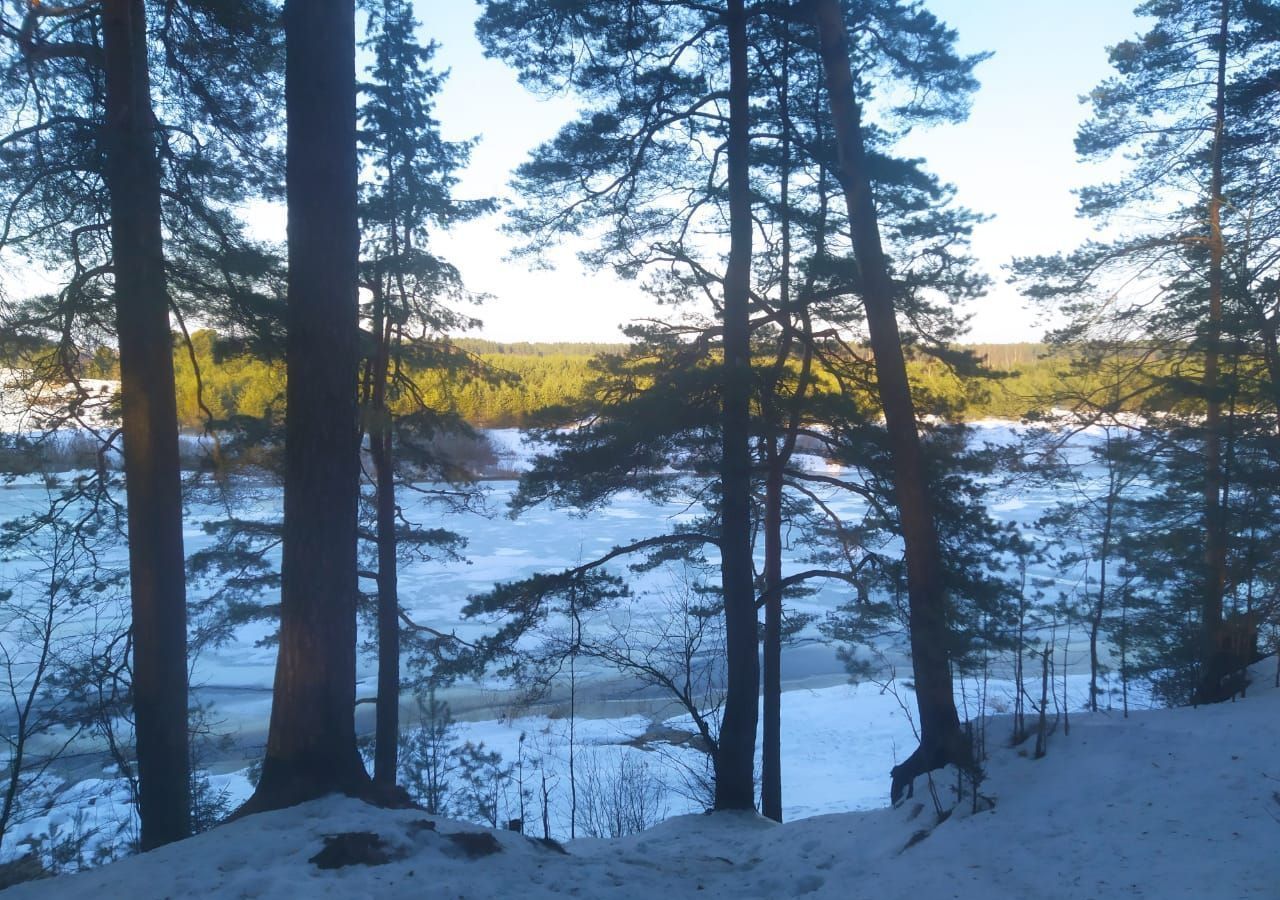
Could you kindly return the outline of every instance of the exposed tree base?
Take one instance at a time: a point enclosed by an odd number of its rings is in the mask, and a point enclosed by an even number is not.
[[[968,773],[976,773],[978,769],[971,742],[961,731],[957,730],[946,738],[935,740],[923,740],[918,748],[905,760],[891,769],[891,802],[896,805],[912,794],[914,779],[919,776],[952,765]]]
[[[1206,639],[1212,649],[1206,653],[1206,661],[1202,667],[1199,680],[1191,700],[1193,705],[1205,705],[1233,700],[1237,694],[1243,697],[1248,683],[1248,668],[1264,658],[1258,647],[1258,612],[1234,613],[1214,627]]]
[[[316,758],[286,761],[268,755],[264,760],[261,778],[252,796],[228,817],[228,822],[261,812],[287,808],[334,794],[342,794],[384,808],[419,808],[402,787],[376,784],[368,775],[358,757],[341,764],[327,755]]]
[[[1225,702],[1240,697],[1245,697],[1249,681],[1248,667],[1263,658],[1258,654],[1248,665],[1225,672],[1224,674],[1213,674],[1203,680],[1196,690],[1191,701],[1193,706],[1207,705]]]

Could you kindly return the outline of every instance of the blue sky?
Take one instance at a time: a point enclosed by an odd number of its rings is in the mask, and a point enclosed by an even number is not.
[[[968,122],[911,135],[904,149],[927,159],[931,169],[957,186],[961,203],[995,217],[975,234],[974,251],[997,285],[973,307],[972,339],[983,341],[1035,340],[1044,326],[1005,282],[1002,268],[1012,257],[1069,248],[1090,234],[1088,224],[1075,219],[1072,189],[1092,180],[1089,170],[1076,162],[1071,140],[1086,110],[1077,100],[1108,74],[1105,48],[1139,31],[1128,0],[929,0],[929,8],[958,31],[962,52],[994,51],[977,72],[982,83]],[[461,269],[471,288],[492,294],[480,311],[484,335],[499,340],[617,340],[619,324],[652,311],[652,305],[634,285],[616,282],[609,274],[584,272],[569,248],[551,260],[556,270],[529,272],[525,263],[502,260],[509,245],[497,217],[466,225],[441,240],[439,249]],[[526,93],[501,63],[484,58],[472,31],[476,5],[458,0],[445,3],[418,1],[424,34],[440,42],[438,61],[453,73],[438,102],[438,114],[448,137],[478,136],[482,139],[459,188],[463,196],[503,194],[508,174],[537,143],[551,136],[575,111],[570,99],[539,100]]]

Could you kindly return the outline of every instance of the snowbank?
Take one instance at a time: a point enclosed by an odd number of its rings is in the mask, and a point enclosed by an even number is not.
[[[1126,720],[1117,714],[1073,715],[1070,735],[1054,734],[1046,758],[1032,760],[1029,746],[994,749],[981,793],[995,801],[994,809],[973,813],[967,800],[940,824],[925,784],[900,808],[822,816],[777,826],[749,813],[678,817],[640,835],[616,841],[580,840],[561,850],[515,833],[489,831],[411,811],[386,811],[336,797],[226,825],[197,838],[83,874],[19,886],[5,897],[100,900],[105,897],[311,898],[492,897],[749,898],[874,896],[878,898],[1181,898],[1238,900],[1280,897],[1280,766],[1275,753],[1280,730],[1280,692],[1271,687],[1275,660],[1261,663],[1248,699],[1212,707],[1138,712]],[[945,805],[954,779],[945,774],[934,781]],[[374,861],[324,869],[321,864],[355,859]]]

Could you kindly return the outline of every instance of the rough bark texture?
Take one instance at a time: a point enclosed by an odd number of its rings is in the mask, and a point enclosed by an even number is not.
[[[284,807],[335,792],[368,796],[371,786],[357,750],[354,724],[357,575],[356,566],[358,485],[357,426],[357,255],[354,0],[289,0],[285,3],[288,239],[289,243],[286,444],[280,642],[266,755],[258,788],[241,813]]]
[[[724,341],[721,570],[726,623],[727,677],[725,704],[715,764],[715,809],[754,809],[754,755],[759,696],[758,641],[751,554],[750,493],[750,414],[749,289],[752,231],[749,173],[749,82],[746,28],[743,0],[730,0],[725,17],[730,54],[729,127],[727,153],[730,224],[730,254],[724,283]]]
[[[896,803],[918,775],[951,764],[972,767],[972,752],[962,732],[954,702],[948,651],[947,605],[938,538],[929,496],[927,477],[895,314],[895,291],[881,245],[861,129],[861,111],[856,98],[849,57],[849,46],[838,0],[815,0],[812,6],[828,97],[839,150],[838,175],[847,204],[855,256],[860,270],[864,306],[894,467],[894,493],[903,535],[907,571],[912,661],[919,715],[920,744],[916,751],[892,771],[891,797]]]
[[[134,702],[142,850],[147,850],[190,835],[190,796],[187,711],[186,610],[181,490],[172,346],[162,240],[160,171],[156,151],[147,57],[145,10],[142,0],[104,0],[102,11],[106,98],[104,138],[106,184],[109,188],[117,332],[119,341],[132,612]]]
[[[1201,634],[1201,681],[1194,699],[1198,702],[1215,702],[1226,699],[1222,682],[1227,673],[1220,667],[1218,650],[1223,622],[1223,601],[1227,578],[1227,541],[1223,495],[1224,482],[1221,443],[1222,407],[1220,396],[1219,361],[1223,311],[1224,270],[1224,245],[1221,221],[1223,202],[1223,142],[1225,134],[1225,90],[1230,6],[1227,0],[1222,0],[1217,45],[1217,81],[1214,114],[1214,134],[1210,161],[1208,271],[1209,303],[1203,384],[1206,405],[1204,455],[1205,472],[1204,491],[1205,572]]]

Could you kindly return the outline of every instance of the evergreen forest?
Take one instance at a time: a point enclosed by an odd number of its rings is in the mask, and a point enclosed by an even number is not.
[[[892,701],[892,747],[846,760],[851,784],[870,771],[878,805],[927,804],[988,809],[987,762],[994,746],[1048,757],[1074,717],[1225,704],[1250,695],[1261,661],[1280,650],[1280,1],[1141,0],[1132,33],[1095,33],[1106,76],[1078,84],[1076,217],[1087,239],[992,262],[980,239],[992,210],[938,174],[949,160],[916,152],[916,136],[959,127],[983,101],[984,34],[959,33],[925,0],[490,0],[463,5],[487,64],[568,115],[523,155],[498,192],[473,189],[486,136],[458,137],[444,113],[450,89],[485,105],[486,75],[446,62],[436,26],[461,12],[414,0],[3,0],[0,32],[0,885],[81,871],[333,795],[558,840],[626,837],[681,811],[748,812],[782,823],[816,787],[795,744],[803,692],[849,685]],[[489,229],[493,253],[533,269],[564,258],[642,293],[657,311],[629,316],[616,297],[533,293],[521,300],[545,329],[513,342],[469,274],[477,229]],[[1032,310],[1039,332],[1000,342],[973,331],[975,309],[1007,301]],[[613,303],[620,330],[583,342],[569,324]]]

